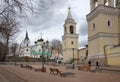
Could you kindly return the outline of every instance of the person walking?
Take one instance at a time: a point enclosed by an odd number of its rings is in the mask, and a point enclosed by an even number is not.
[[[96,61],[96,69],[100,68],[99,67],[99,63],[100,62]]]
[[[91,66],[91,61],[89,59],[88,65]]]

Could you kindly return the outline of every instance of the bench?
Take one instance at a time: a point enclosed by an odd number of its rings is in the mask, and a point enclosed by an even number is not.
[[[42,72],[42,69],[40,68],[35,69],[36,72]]]
[[[63,77],[75,77],[75,73],[67,72],[63,73],[61,73],[60,76]]]
[[[66,66],[66,69],[73,69],[73,66]]]
[[[26,65],[20,64],[21,69],[22,68],[26,68]]]
[[[50,72],[51,75],[52,73],[55,74],[60,74],[62,72],[58,70],[60,69],[54,68],[49,68]]]
[[[26,68],[32,70],[34,68],[32,66],[28,65],[26,65]]]
[[[22,68],[26,68],[32,70],[34,68],[32,66],[28,65],[26,65],[20,64],[21,69]]]
[[[46,72],[46,67],[42,68],[36,68],[35,71],[38,72]]]
[[[78,70],[84,70],[89,71],[91,67],[91,66],[84,65],[82,66],[78,66]]]

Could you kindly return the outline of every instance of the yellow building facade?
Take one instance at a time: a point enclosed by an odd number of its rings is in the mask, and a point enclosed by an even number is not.
[[[87,64],[88,51],[88,47],[86,46],[85,48],[79,49],[78,50],[78,62],[76,63],[81,64]]]
[[[65,19],[64,30],[64,35],[62,36],[63,44],[62,42],[63,46],[63,61],[66,62],[67,62],[73,59],[73,58],[76,59],[77,58],[78,44],[78,34],[76,32],[76,24],[73,18],[72,17],[70,9],[70,7],[68,9],[68,13],[66,21]]]
[[[95,62],[97,60],[99,60],[100,63],[104,65],[104,64],[111,65],[120,65],[120,61],[117,60],[120,58],[120,53],[116,53],[119,51],[120,51],[120,47],[109,48],[109,46],[113,46],[118,45],[119,47],[120,43],[120,12],[119,5],[120,0],[116,0],[116,2],[113,1],[115,0],[90,0],[90,6],[91,10],[89,14],[85,17],[87,17],[88,27],[88,58]],[[107,56],[107,54],[112,55],[114,54],[112,53],[108,53],[111,51],[118,54],[117,55],[117,56],[112,57],[112,58]],[[110,49],[109,50],[108,49],[106,53],[106,48]],[[115,5],[116,3],[116,7]]]
[[[105,52],[107,56],[107,64],[110,65],[117,65],[115,66],[120,65],[120,46],[112,46],[112,47],[108,49],[107,48]]]
[[[64,35],[62,36],[63,42],[63,58],[64,62],[65,62],[74,58],[78,60],[77,62],[80,64],[88,64],[86,63],[90,60],[92,61],[92,65],[95,65],[95,62],[98,61],[99,61],[100,65],[120,65],[120,29],[120,0],[90,0],[90,12],[86,17],[88,24],[88,45],[87,47],[82,49],[78,49],[78,35],[76,32],[76,24],[73,18],[72,17],[70,10],[70,7],[69,9],[67,19],[65,20],[64,29]]]

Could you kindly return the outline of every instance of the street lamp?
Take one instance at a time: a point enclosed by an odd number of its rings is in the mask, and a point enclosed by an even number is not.
[[[73,52],[73,70],[75,68],[74,59],[74,48],[72,48]]]
[[[45,43],[43,43],[42,46],[42,71],[44,71],[44,61],[43,57],[44,55],[44,51]]]
[[[49,49],[49,41],[47,39],[46,43],[46,47],[47,51],[46,56],[46,64],[48,64],[47,59],[48,61]]]
[[[44,67],[45,61],[44,55],[47,55],[46,51],[48,46],[49,46],[49,41],[44,42],[44,41],[41,36],[41,39],[37,40],[40,42],[42,54],[41,56],[42,60],[42,72],[46,72],[46,68]],[[46,61],[47,63],[47,58]]]

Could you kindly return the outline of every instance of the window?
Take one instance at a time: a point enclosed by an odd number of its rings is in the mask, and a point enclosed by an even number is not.
[[[98,1],[96,0],[94,0],[95,6],[96,8],[98,5]]]
[[[28,44],[27,42],[27,46],[28,48]]]
[[[96,26],[95,27],[95,23],[93,23],[92,28],[92,30],[95,30]]]
[[[107,22],[107,26],[110,27],[111,27],[111,21],[108,20]]]
[[[74,27],[72,26],[70,26],[70,33],[73,34],[74,32]]]
[[[65,30],[65,34],[67,31],[66,26],[64,30]]]
[[[109,1],[108,0],[104,0],[104,5],[109,6]]]
[[[73,46],[73,41],[71,43]]]
[[[25,50],[28,51],[28,49]]]

